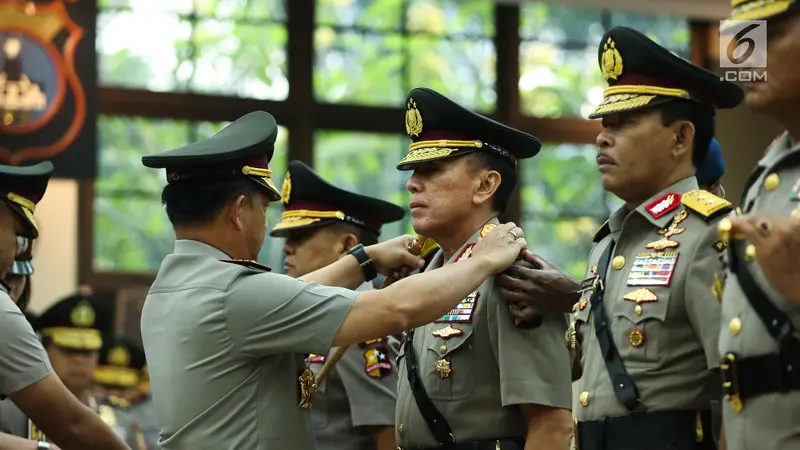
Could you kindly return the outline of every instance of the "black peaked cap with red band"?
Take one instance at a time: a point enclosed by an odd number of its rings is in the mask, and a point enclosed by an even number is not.
[[[733,108],[742,102],[744,95],[742,88],[733,83],[720,79],[719,75],[699,67],[667,50],[640,32],[629,27],[617,26],[606,32],[601,41],[598,52],[598,60],[601,71],[609,86],[605,91],[603,101],[588,118],[593,119],[600,118],[606,115],[652,107],[676,100],[687,100],[722,109]]]
[[[261,111],[255,111],[239,118],[208,139],[192,143],[173,150],[142,157],[143,165],[150,168],[167,169],[167,183],[195,182],[206,183],[239,177],[246,177],[262,187],[272,201],[280,201],[280,195],[271,178],[272,173],[268,166],[274,152],[274,146],[278,132],[278,125],[271,114]]]
[[[490,152],[503,156],[511,165],[516,165],[517,160],[535,156],[541,148],[540,140],[529,134],[510,127],[465,108],[430,88],[414,88],[406,97],[405,131],[412,141],[408,153],[397,165],[398,170],[412,170],[415,164],[478,152]]]
[[[33,239],[38,237],[38,226],[34,216],[36,206],[44,195],[54,168],[53,164],[47,160],[30,166],[12,166],[0,165],[0,190],[5,201],[15,213],[19,215],[26,227],[25,237]]]
[[[375,198],[354,193],[337,187],[327,182],[312,169],[301,161],[291,161],[288,166],[281,191],[284,207],[280,222],[270,231],[270,235],[276,237],[286,237],[293,231],[343,222],[352,224],[368,230],[379,236],[383,224],[394,222],[403,218],[405,214],[404,209],[391,203]]]

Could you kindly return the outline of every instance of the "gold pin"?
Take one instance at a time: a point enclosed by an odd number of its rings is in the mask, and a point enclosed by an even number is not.
[[[642,314],[643,308],[642,310],[642,306],[637,304],[634,309],[637,316]]]
[[[588,391],[585,391],[580,394],[579,398],[580,404],[584,407],[588,406],[589,400],[589,395],[590,395]]]
[[[398,425],[397,430],[399,435],[402,436],[403,434],[404,425],[402,423]]]
[[[441,379],[449,378],[452,372],[450,365],[450,362],[444,359],[441,359],[436,362],[435,371],[436,375]]]
[[[756,249],[754,245],[751,244],[746,247],[745,252],[744,258],[747,262],[751,262],[755,260],[756,256]]]
[[[612,265],[613,269],[618,270],[622,269],[624,267],[626,260],[625,262],[625,257],[621,255],[617,255],[619,256],[614,257],[612,261]]]
[[[639,347],[643,345],[645,337],[644,333],[641,329],[637,328],[633,328],[629,334],[629,340],[630,344],[634,347]]]
[[[582,312],[585,309],[588,304],[588,300],[582,300],[580,303],[579,308]]]
[[[764,182],[764,186],[766,190],[771,191],[776,190],[780,183],[780,176],[776,173],[771,173],[765,178]]]
[[[462,330],[455,328],[448,324],[447,326],[441,329],[433,331],[432,334],[435,337],[439,337],[446,340],[456,336],[459,336],[463,334]]]
[[[447,352],[447,346],[443,344],[443,345],[440,346],[440,352],[443,354]]]
[[[730,238],[730,234],[733,228],[731,219],[726,217],[719,221],[717,228],[717,233],[720,239],[724,242],[728,242]]]

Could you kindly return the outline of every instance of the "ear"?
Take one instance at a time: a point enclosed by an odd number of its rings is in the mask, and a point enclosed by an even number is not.
[[[485,170],[480,173],[476,180],[478,183],[473,195],[473,204],[478,205],[490,200],[500,186],[502,179],[500,173],[494,170]]]
[[[690,122],[681,120],[674,124],[675,129],[675,133],[673,141],[672,154],[674,158],[679,158],[686,154],[690,155],[690,160],[692,152],[695,134],[696,130],[694,125]]]
[[[342,249],[341,252],[343,253],[349,250],[358,244],[358,238],[354,234],[350,233],[346,233],[341,236]]]
[[[234,202],[231,202],[227,208],[227,217],[237,231],[241,231],[245,228],[242,220],[242,211],[245,207],[245,200],[246,200],[244,195],[239,195]]]

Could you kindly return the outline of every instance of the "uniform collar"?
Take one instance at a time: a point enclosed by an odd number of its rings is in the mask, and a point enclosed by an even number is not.
[[[800,150],[800,143],[792,147],[789,132],[783,132],[767,149],[763,158],[759,161],[758,165],[762,167],[768,167],[772,165],[787,154]]]
[[[690,176],[679,181],[651,197],[644,202],[631,213],[629,213],[627,207],[623,206],[612,214],[609,219],[609,227],[611,232],[615,233],[621,230],[624,222],[629,216],[634,214],[639,215],[658,228],[666,228],[674,216],[673,212],[681,206],[681,196],[688,191],[699,189],[695,176]]]
[[[499,220],[495,217],[480,226],[473,234],[453,255],[447,262],[450,263],[456,261],[460,257],[467,251],[471,251],[471,247],[472,247],[481,239],[484,228],[491,223],[495,225],[499,224]],[[443,254],[441,250],[439,252],[442,256],[437,255],[433,262],[436,263],[441,258],[443,258]]]
[[[217,259],[230,259],[230,256],[210,245],[200,241],[187,239],[180,239],[175,241],[174,254],[198,254],[213,257]]]

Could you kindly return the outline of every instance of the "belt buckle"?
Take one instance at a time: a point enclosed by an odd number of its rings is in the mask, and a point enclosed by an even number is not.
[[[735,413],[739,413],[743,408],[743,404],[741,399],[739,381],[737,369],[736,356],[732,353],[728,353],[721,359],[720,372],[725,400],[729,401],[732,409]]]

